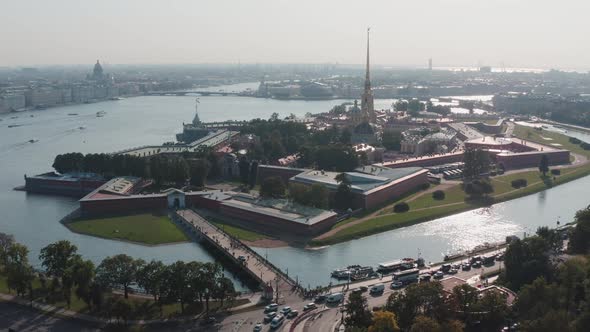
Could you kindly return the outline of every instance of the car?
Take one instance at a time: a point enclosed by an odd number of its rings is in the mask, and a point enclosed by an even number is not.
[[[440,269],[443,273],[446,273],[451,270],[452,267],[451,264],[443,264]]]
[[[274,311],[269,313],[264,317],[264,323],[268,323],[272,321],[277,315],[277,313],[278,312]]]
[[[278,309],[278,304],[274,303],[270,303],[272,304],[267,305],[264,310],[265,313],[277,311]]]
[[[245,256],[241,255],[239,257],[238,255],[238,260],[241,262],[245,262],[247,260]]]
[[[472,263],[472,267],[475,268],[480,268],[482,266],[482,262],[480,261],[476,261]]]
[[[453,264],[452,267],[452,269],[460,270],[461,268],[461,264]]]
[[[404,285],[403,283],[399,281],[394,281],[396,282],[392,282],[390,286],[391,289],[401,289]]]
[[[263,327],[264,326],[260,323],[258,323],[254,326],[253,331],[254,332],[258,332],[262,331]]]
[[[428,273],[424,273],[426,274],[421,274],[419,277],[420,282],[427,282],[431,280],[432,275]]]
[[[204,318],[203,318],[200,323],[200,325],[212,325],[216,324],[217,321],[215,317],[211,316],[209,316]]]
[[[293,318],[298,316],[299,312],[297,310],[293,310],[289,312],[286,317],[289,318]]]
[[[463,264],[462,266],[462,270],[464,271],[468,271],[471,270],[471,265],[469,264]]]
[[[306,304],[303,308],[304,311],[307,311],[312,310],[317,308],[317,305],[313,302]]]
[[[351,292],[352,293],[362,293],[362,290],[359,288],[354,288],[356,289],[352,289]]]
[[[458,270],[453,268],[452,269],[448,271],[448,275],[449,274],[453,275],[458,273]]]
[[[437,271],[433,276],[434,279],[442,279],[444,277],[444,273],[441,271]]]
[[[281,313],[284,315],[288,314],[292,309],[290,308],[292,307],[286,306],[282,308]]]
[[[375,285],[370,288],[370,291],[369,291],[371,295],[379,295],[383,293],[385,288],[386,287],[382,284],[378,284],[380,285]]]
[[[362,291],[360,292],[366,292],[368,291],[368,287],[366,286],[361,286],[358,288]]]
[[[504,259],[505,254],[504,253],[500,253],[502,254],[498,254],[496,257],[496,260],[499,261],[503,261]]]

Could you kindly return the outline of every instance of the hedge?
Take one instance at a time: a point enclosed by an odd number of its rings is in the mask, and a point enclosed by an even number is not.
[[[409,205],[405,202],[401,202],[401,203],[396,204],[393,209],[394,212],[397,213],[403,213],[409,211],[410,209]]]
[[[552,169],[551,172],[552,175],[560,175],[561,173],[560,169]]]
[[[526,187],[528,184],[526,179],[518,179],[511,181],[511,187],[517,188]]]
[[[432,195],[433,199],[438,200],[444,200],[446,195],[445,196],[445,192],[442,190],[437,190],[432,193]]]

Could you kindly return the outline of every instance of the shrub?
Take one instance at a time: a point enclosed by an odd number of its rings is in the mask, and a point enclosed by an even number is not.
[[[422,190],[426,190],[430,187],[430,183],[426,182],[427,183],[423,183],[419,185],[419,189]]]
[[[580,144],[582,141],[574,137],[569,137],[569,142],[575,144]]]
[[[403,213],[409,211],[410,207],[409,206],[406,202],[403,202],[396,204],[393,209],[394,212],[399,213]]]
[[[518,189],[518,188],[525,187],[528,185],[527,180],[525,179],[517,179],[512,181],[511,182],[511,186]]]
[[[560,175],[561,173],[560,169],[552,169],[551,172],[552,175]]]
[[[438,200],[444,200],[446,195],[445,196],[445,192],[441,190],[437,190],[432,193],[432,195],[433,199]]]
[[[590,150],[590,144],[585,142],[583,142],[580,144],[580,148],[581,147],[585,150]]]

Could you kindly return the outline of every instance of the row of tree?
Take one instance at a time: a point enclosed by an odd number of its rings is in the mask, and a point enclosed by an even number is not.
[[[54,169],[60,173],[77,172],[91,172],[103,175],[107,177],[122,176],[134,176],[154,179],[157,184],[171,183],[182,184],[189,180],[192,185],[200,187],[204,186],[209,175],[215,176],[219,175],[219,160],[210,148],[203,147],[196,152],[173,155],[165,155],[161,154],[148,157],[141,157],[128,155],[94,154],[69,153],[56,155],[53,165]]]
[[[209,299],[218,299],[223,307],[223,301],[235,298],[236,294],[232,282],[224,276],[221,267],[214,263],[188,262],[178,261],[169,265],[154,260],[147,262],[122,254],[105,258],[97,268],[90,260],[84,260],[77,252],[77,247],[65,240],[52,243],[41,249],[39,257],[45,272],[35,272],[29,263],[27,247],[14,241],[12,236],[0,233],[0,260],[3,268],[2,273],[6,275],[8,288],[15,290],[18,295],[24,296],[28,293],[32,301],[34,297],[33,281],[38,278],[43,289],[49,289],[48,298],[65,301],[69,308],[72,294],[84,301],[90,309],[100,312],[107,296],[113,290],[122,290],[125,300],[129,297],[132,285],[137,285],[141,291],[151,295],[162,311],[162,305],[169,303],[180,303],[182,313],[184,313],[185,305],[191,303],[205,303],[205,309],[209,311]],[[130,303],[119,304],[128,308]]]

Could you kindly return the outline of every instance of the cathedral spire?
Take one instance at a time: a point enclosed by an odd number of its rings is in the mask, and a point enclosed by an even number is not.
[[[367,46],[366,65],[366,71],[365,86],[365,90],[366,90],[370,89],[371,86],[370,81],[370,52],[369,54],[370,49],[369,45],[370,41],[369,35],[370,31],[370,27],[368,28],[367,29]]]

